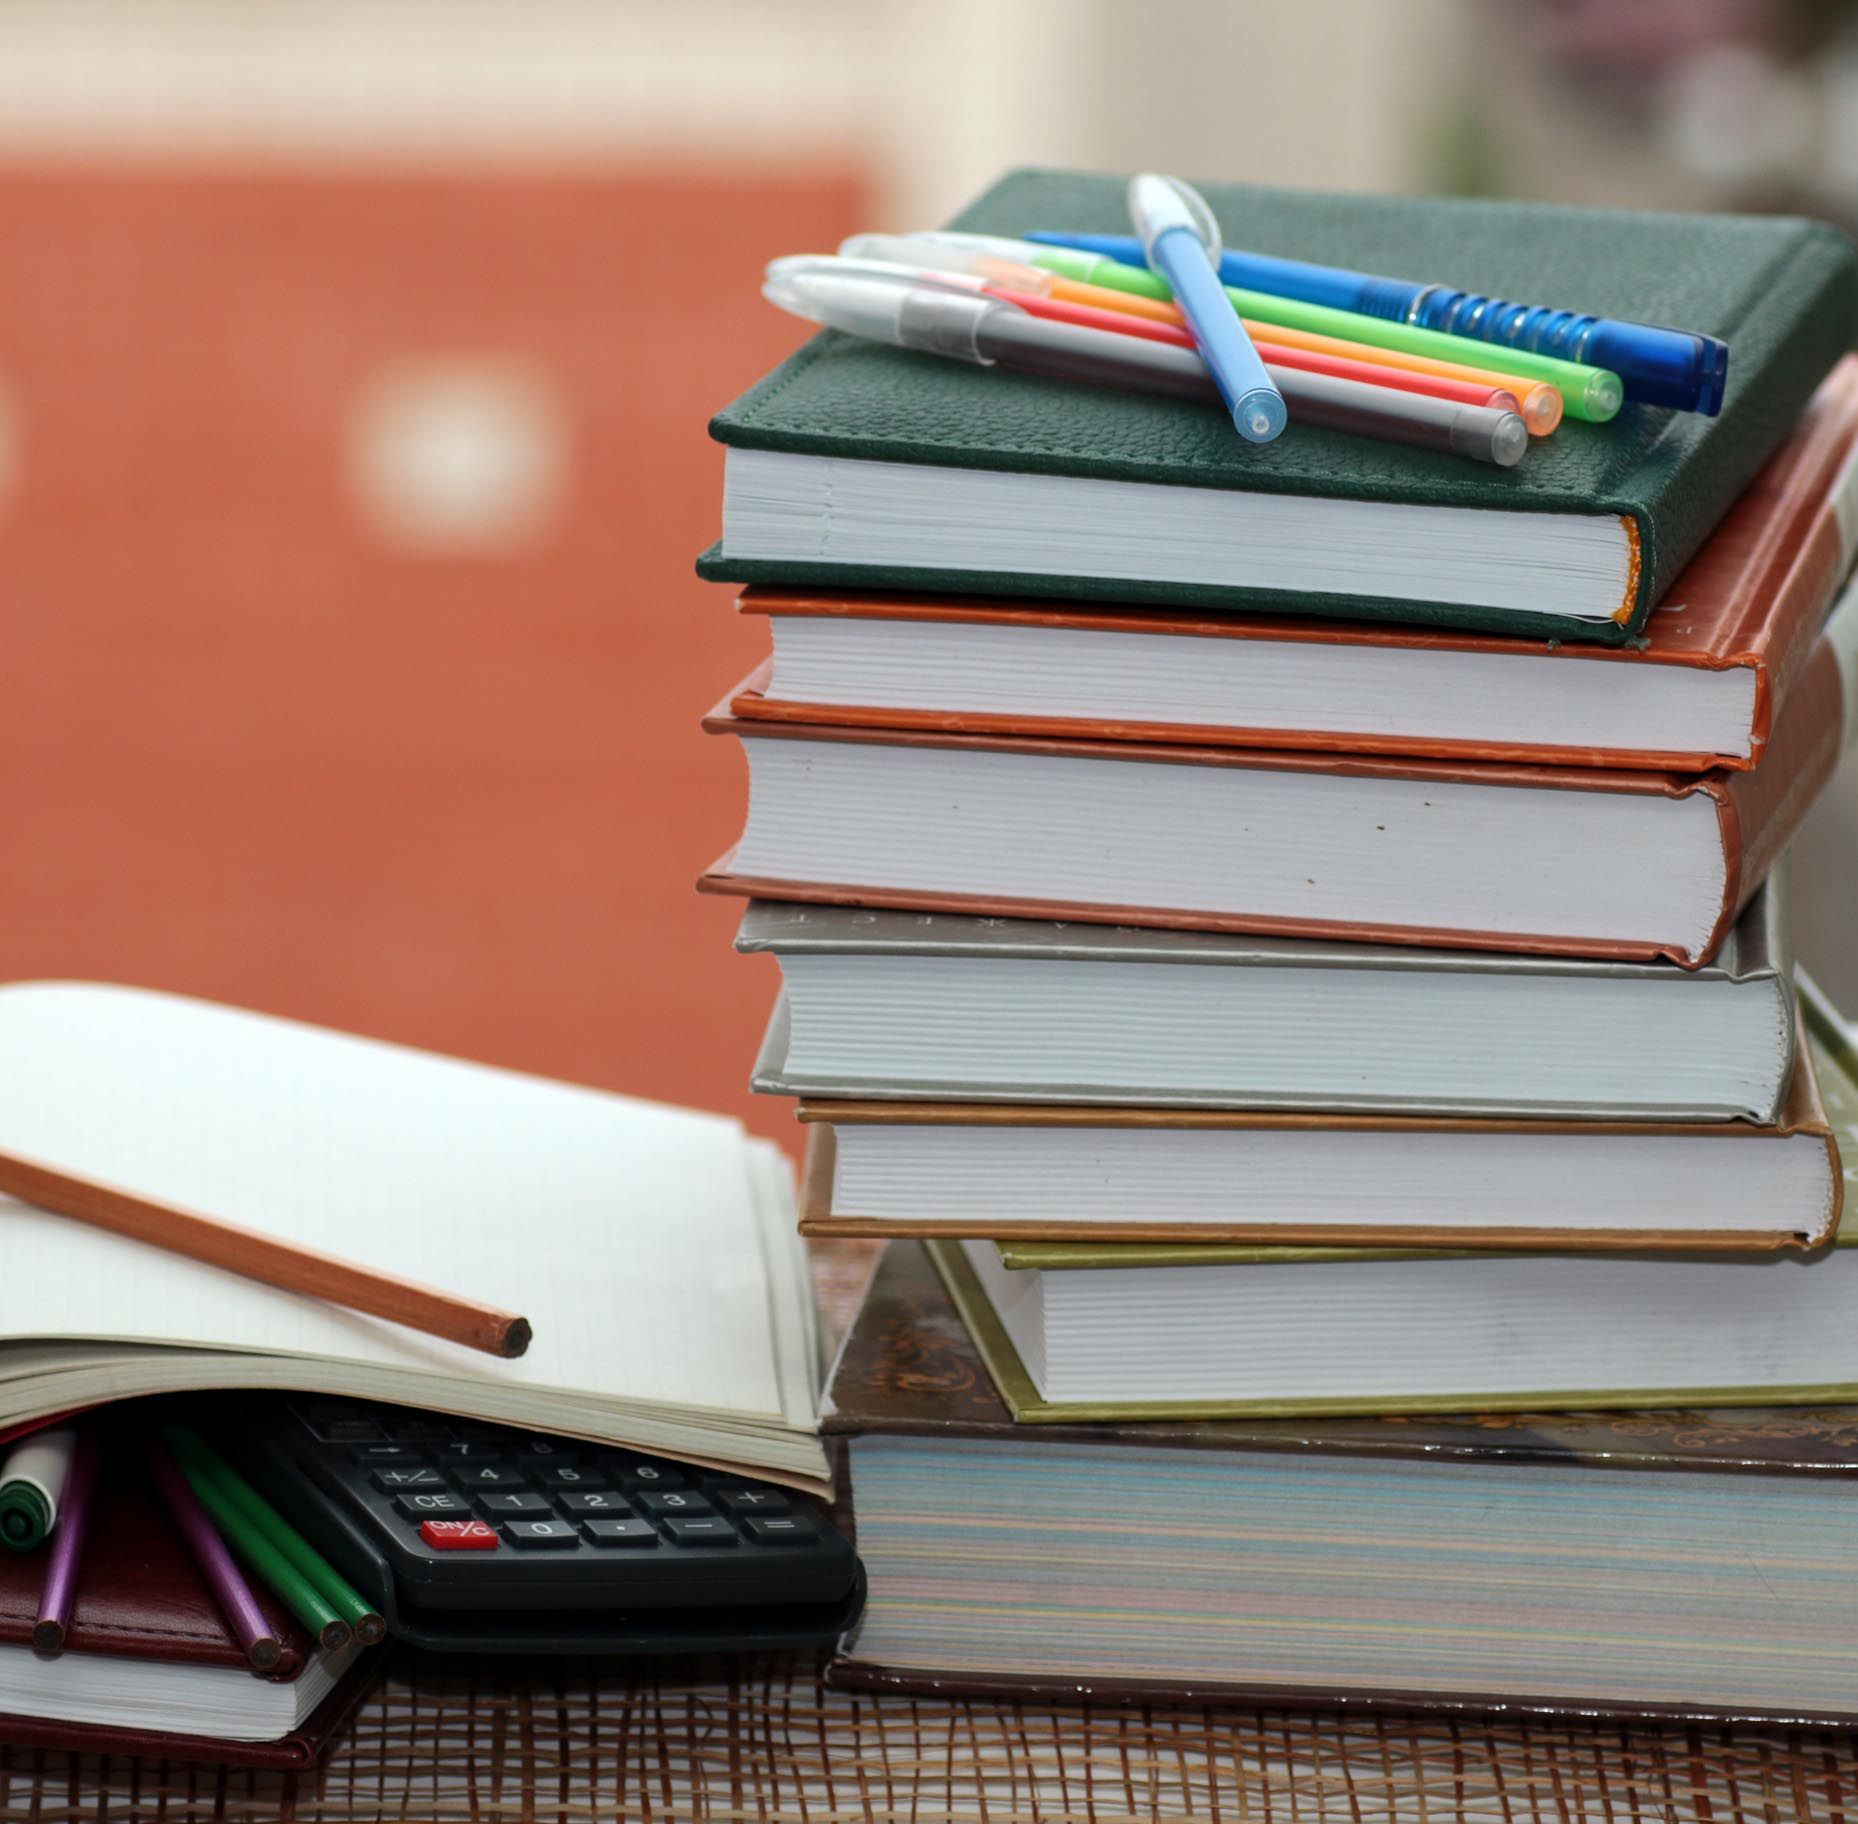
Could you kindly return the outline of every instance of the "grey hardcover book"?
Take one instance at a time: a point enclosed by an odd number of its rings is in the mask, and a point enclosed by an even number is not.
[[[1775,1120],[1788,1085],[1795,1044],[1785,866],[1752,900],[1713,963],[1705,968],[1217,935],[1068,923],[751,902],[736,938],[737,949],[775,955],[785,980],[752,1080],[759,1093],[857,1099],[935,1100],[1526,1118]]]

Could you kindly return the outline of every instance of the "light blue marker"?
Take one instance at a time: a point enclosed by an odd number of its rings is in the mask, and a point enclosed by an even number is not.
[[[1126,200],[1148,266],[1167,281],[1198,349],[1242,437],[1252,442],[1270,442],[1283,431],[1288,417],[1285,404],[1223,288],[1218,269],[1221,247],[1218,225],[1204,199],[1185,182],[1149,172],[1131,179]]]

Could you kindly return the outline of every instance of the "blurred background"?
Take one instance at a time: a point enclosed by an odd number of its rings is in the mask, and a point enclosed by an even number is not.
[[[730,1110],[788,1141],[787,1106],[754,1107],[742,1088],[774,987],[770,963],[729,951],[737,906],[694,896],[690,882],[737,834],[745,783],[734,745],[705,741],[696,720],[760,656],[761,640],[690,567],[716,531],[721,461],[704,421],[800,339],[757,295],[764,260],[870,228],[939,222],[1009,163],[1062,164],[1374,191],[1445,191],[1651,207],[1804,211],[1858,225],[1858,9],[1738,0],[1312,0],[1276,7],[1217,0],[225,0],[7,0],[0,13],[0,979],[85,976],[190,992],[628,1091]],[[1850,768],[1803,845],[1804,955],[1849,1012],[1858,1010],[1858,776]]]

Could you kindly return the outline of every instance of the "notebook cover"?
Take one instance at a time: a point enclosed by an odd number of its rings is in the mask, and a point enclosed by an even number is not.
[[[1255,251],[1426,279],[1487,293],[1721,335],[1732,350],[1724,410],[1717,420],[1629,403],[1609,426],[1568,422],[1509,470],[1300,425],[1269,447],[1244,444],[1221,413],[1194,405],[992,371],[829,334],[820,335],[711,421],[711,434],[727,445],[821,455],[1465,508],[1617,515],[1638,534],[1637,582],[1616,624],[1440,602],[1111,582],[1066,576],[733,560],[720,544],[699,559],[699,573],[717,580],[1253,608],[1624,645],[1786,433],[1858,330],[1858,257],[1836,229],[1796,218],[1628,213],[1457,199],[1352,196],[1228,184],[1202,186],[1213,208]],[[1010,172],[954,220],[955,228],[1010,235],[1036,228],[1124,232],[1124,178],[1027,168]]]
[[[243,1655],[226,1630],[217,1603],[166,1512],[121,1454],[106,1461],[82,1562],[66,1652],[220,1666],[250,1675]],[[301,1727],[271,1742],[250,1742],[0,1714],[0,1740],[23,1745],[87,1751],[127,1752],[259,1767],[305,1767],[317,1759],[375,1676],[380,1655],[363,1653]],[[46,1550],[25,1554],[0,1551],[0,1644],[29,1647],[45,1572]],[[283,1651],[273,1682],[289,1683],[301,1675],[311,1648],[300,1627],[266,1587],[255,1582],[252,1588]]]
[[[1746,755],[1457,740],[1436,736],[1016,715],[1011,713],[812,703],[745,688],[730,703],[731,713],[745,720],[1146,742],[1169,742],[1675,771],[1749,770],[1763,759],[1777,706],[1803,663],[1858,538],[1858,357],[1846,357],[1819,390],[1801,424],[1751,484],[1672,587],[1639,643],[1621,648],[1297,620],[1251,614],[1206,615],[1152,608],[1096,608],[939,597],[751,587],[737,600],[740,612],[765,616],[981,624],[1324,647],[1418,649],[1586,664],[1606,663],[1754,673],[1750,752]]]
[[[263,1769],[288,1770],[310,1768],[323,1758],[358,1705],[374,1685],[385,1662],[379,1654],[364,1654],[351,1665],[317,1709],[299,1728],[271,1742],[252,1742],[151,1731],[122,1730],[94,1725],[51,1722],[44,1719],[0,1714],[0,1740],[11,1745],[85,1753],[128,1755],[170,1761],[189,1761]]]
[[[1590,1463],[1603,1468],[1851,1477],[1858,1474],[1858,1404],[1819,1407],[1695,1408],[1623,1411],[1543,1411],[1367,1417],[1294,1417],[1040,1425],[1040,1440],[1138,1446],[1548,1464]],[[1024,1440],[920,1243],[898,1241],[885,1248],[833,1371],[822,1416],[822,1431],[851,1439],[863,1434]],[[1719,1721],[1729,1713],[1635,1708],[1628,1712],[1559,1699],[1456,1699],[1433,1693],[1340,1694],[1322,1690],[958,1677],[883,1667],[841,1657],[830,1669],[831,1682],[850,1687],[932,1695],[1001,1695],[1036,1701],[1227,1703],[1238,1701],[1348,1709],[1556,1715],[1674,1715]],[[1804,1714],[1791,1720],[1808,1723],[1844,1720]]]
[[[745,910],[735,942],[738,951],[776,955],[916,956],[1084,961],[1128,965],[1208,964],[1235,967],[1403,971],[1438,975],[1489,974],[1570,975],[1591,980],[1673,978],[1672,965],[1316,942],[926,913],[876,912],[755,900]],[[760,1094],[882,1100],[1016,1101],[1215,1108],[1340,1109],[1334,1096],[1160,1092],[1138,1082],[1115,1088],[970,1081],[957,1090],[902,1080],[801,1075],[788,1068],[791,1025],[788,989],[781,989],[750,1078]],[[1710,964],[1675,979],[1764,985],[1773,996],[1787,1052],[1793,1053],[1794,998],[1779,986],[1792,975],[1785,856],[1749,903]],[[1474,1103],[1449,1099],[1350,1102],[1346,1112],[1481,1116],[1727,1119],[1729,1112],[1719,1108],[1674,1109],[1668,1102],[1613,1106],[1513,1104],[1494,1098]],[[1786,1087],[1783,1079],[1772,1102],[1753,1117],[1772,1121]]]
[[[1740,1254],[1811,1251],[1829,1242],[1839,1226],[1843,1189],[1839,1149],[1820,1098],[1810,1049],[1800,1047],[1779,1121],[1770,1127],[1741,1122],[1502,1120],[1123,1107],[802,1100],[797,1117],[811,1127],[799,1201],[801,1233],[816,1236],[887,1238],[903,1236],[996,1239],[1004,1232],[1026,1240],[1268,1243],[1357,1247],[1481,1248],[1529,1251]],[[1570,1230],[1321,1224],[1186,1224],[1130,1219],[1080,1228],[1047,1222],[1006,1223],[999,1219],[918,1221],[864,1216],[835,1209],[836,1129],[854,1125],[966,1126],[1037,1126],[1076,1129],[1219,1129],[1277,1131],[1685,1136],[1700,1143],[1751,1144],[1811,1136],[1821,1141],[1827,1152],[1831,1195],[1816,1228],[1805,1234],[1759,1229],[1724,1231]]]
[[[1840,667],[1853,661],[1824,639],[1816,642],[1773,735],[1764,764],[1751,772],[1676,773],[1279,752],[1272,750],[881,730],[744,721],[720,706],[701,723],[706,732],[748,739],[785,739],[926,748],[967,748],[1035,756],[1064,756],[1120,764],[1185,764],[1476,785],[1685,797],[1700,792],[1714,800],[1725,859],[1725,888],[1713,927],[1695,953],[1660,943],[1330,920],[1303,920],[1244,912],[1084,904],[886,887],[878,883],[825,882],[742,875],[727,855],[696,882],[700,891],[813,903],[1300,937],[1623,960],[1667,958],[1690,970],[1708,962],[1837,767],[1844,736],[1846,684]],[[1858,611],[1847,630],[1858,638]],[[766,676],[765,664],[743,689]]]
[[[214,1597],[168,1515],[133,1468],[134,1456],[120,1451],[106,1461],[85,1550],[66,1651],[248,1669],[242,1652],[227,1632]],[[0,1645],[30,1645],[45,1569],[45,1551],[26,1554],[0,1551]],[[255,1585],[255,1592],[283,1651],[272,1682],[290,1682],[301,1673],[310,1649],[305,1635],[287,1611],[267,1590]]]

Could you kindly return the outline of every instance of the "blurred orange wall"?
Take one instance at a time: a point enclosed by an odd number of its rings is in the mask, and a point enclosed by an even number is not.
[[[757,296],[759,267],[777,251],[829,246],[861,221],[861,186],[851,171],[741,177],[638,168],[506,175],[15,169],[0,171],[0,394],[12,446],[0,497],[0,979],[88,976],[179,990],[651,1096],[731,1110],[791,1141],[786,1106],[756,1106],[742,1089],[775,982],[769,965],[730,953],[736,905],[695,896],[690,882],[737,834],[745,786],[737,753],[697,732],[698,715],[759,657],[763,641],[690,566],[717,531],[721,462],[704,420],[799,339]],[[357,422],[385,379],[432,362],[520,369],[549,399],[562,462],[537,526],[498,551],[409,547],[380,532],[355,482]]]

